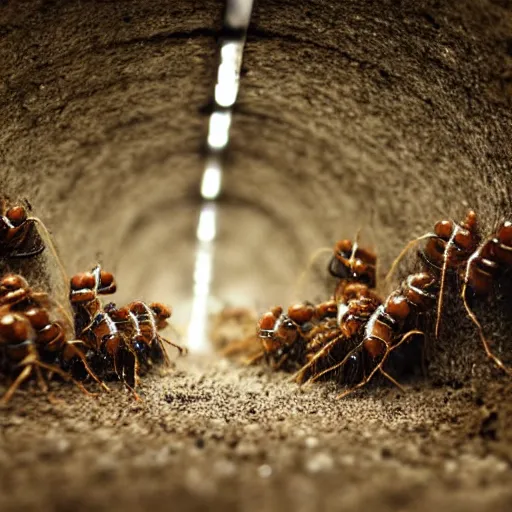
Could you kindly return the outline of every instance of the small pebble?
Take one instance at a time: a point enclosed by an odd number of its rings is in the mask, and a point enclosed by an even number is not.
[[[261,478],[269,478],[272,474],[272,469],[270,465],[265,464],[258,467],[258,473]]]
[[[310,449],[318,447],[319,443],[319,442],[318,438],[310,436],[305,439],[305,446]]]
[[[309,458],[306,462],[306,470],[311,473],[315,473],[324,472],[328,471],[333,468],[334,462],[331,456],[324,452],[319,452]]]

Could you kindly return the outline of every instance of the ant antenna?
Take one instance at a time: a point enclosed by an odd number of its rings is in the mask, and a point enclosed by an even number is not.
[[[62,261],[51,238],[51,236],[47,228],[43,222],[37,217],[27,217],[27,221],[35,222],[35,224],[39,227],[38,232],[46,246],[48,247],[58,267],[65,285],[67,294],[69,295],[69,278]]]
[[[393,262],[388,272],[385,277],[385,283],[388,284],[398,265],[411,248],[422,240],[434,238],[440,238],[434,233],[428,233],[423,235],[408,242]]]
[[[313,252],[309,259],[307,264],[305,268],[301,273],[298,278],[295,286],[293,290],[293,297],[298,297],[303,287],[305,278],[306,278],[313,265],[320,256],[327,253],[332,253],[334,249],[326,247],[322,247]]]
[[[512,376],[512,371],[504,365],[504,364],[492,351],[487,340],[484,335],[483,328],[472,309],[470,307],[467,300],[467,285],[469,278],[472,264],[475,259],[479,257],[480,253],[480,249],[473,253],[473,254],[468,260],[461,294],[464,306],[468,315],[478,329],[479,336],[488,357],[493,360],[495,364],[507,374]]]

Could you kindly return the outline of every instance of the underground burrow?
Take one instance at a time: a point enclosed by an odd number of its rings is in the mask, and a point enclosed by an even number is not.
[[[468,207],[477,211],[481,233],[491,233],[502,219],[511,219],[511,6],[505,1],[433,2],[278,2],[261,0],[255,4],[245,46],[238,99],[233,109],[229,146],[222,158],[222,191],[214,205],[216,217],[209,304],[215,311],[226,305],[251,307],[260,313],[270,306],[325,295],[325,259],[314,265],[299,296],[294,296],[297,280],[315,250],[359,233],[362,241],[378,253],[380,284],[387,293],[414,262],[409,259],[386,290],[382,278],[406,242],[428,231],[438,219],[462,219]],[[39,2],[0,6],[0,189],[12,203],[27,200],[51,232],[67,274],[90,269],[98,262],[115,274],[120,289],[114,299],[121,303],[137,298],[171,304],[176,327],[186,332],[194,301],[194,274],[198,251],[197,229],[204,202],[199,191],[206,160],[205,143],[218,61],[218,37],[222,28],[223,6],[218,2]],[[430,357],[428,378],[418,384],[460,387],[504,379],[487,360],[474,326],[463,313],[455,285],[447,290],[441,335]],[[496,340],[502,355],[510,355],[510,304],[500,296],[488,298],[476,307],[488,334]],[[35,263],[26,261],[18,266],[40,286],[54,289],[61,278],[48,253]]]

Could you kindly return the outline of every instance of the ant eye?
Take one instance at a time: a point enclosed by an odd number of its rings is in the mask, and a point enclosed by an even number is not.
[[[16,206],[11,208],[6,212],[6,216],[11,223],[15,226],[19,226],[24,223],[27,219],[27,215],[25,209],[21,206]]]
[[[346,279],[350,277],[350,272],[346,265],[335,256],[331,260],[329,264],[328,269],[329,273],[334,277],[342,279]]]
[[[283,323],[283,326],[287,329],[295,329],[296,327],[295,323],[293,321],[289,320],[285,320]]]

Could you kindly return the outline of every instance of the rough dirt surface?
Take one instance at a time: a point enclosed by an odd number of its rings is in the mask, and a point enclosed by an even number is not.
[[[283,375],[270,374],[257,368],[243,369],[225,363],[190,358],[167,376],[147,379],[142,387],[143,401],[135,402],[119,389],[96,400],[83,398],[74,390],[55,389],[65,403],[52,405],[43,398],[18,396],[1,416],[1,510],[168,510],[305,510],[457,510],[509,510],[512,499],[509,467],[512,461],[510,423],[504,423],[503,404],[481,405],[488,397],[474,389],[411,389],[403,396],[393,389],[379,390],[343,401],[335,400],[335,389],[327,384],[300,389]]]
[[[511,216],[512,106],[512,6],[508,0],[420,1],[259,1],[256,5],[246,50],[240,99],[235,109],[220,209],[213,292],[221,301],[261,308],[290,299],[291,286],[313,250],[363,229],[363,237],[381,256],[382,274],[407,239],[429,230],[437,218],[461,217],[468,205],[478,210],[483,235],[490,233],[500,218]],[[69,387],[55,385],[54,394],[65,402],[53,404],[39,394],[19,394],[0,415],[0,510],[272,509],[301,511],[323,508],[350,510],[511,510],[512,415],[510,382],[490,369],[472,325],[462,316],[455,289],[450,289],[441,339],[434,346],[428,378],[409,384],[405,396],[390,388],[372,389],[338,402],[329,383],[301,390],[282,376],[192,356],[164,377],[154,376],[143,382],[144,401],[136,403],[119,388],[94,400]],[[69,273],[88,268],[99,259],[116,274],[120,287],[119,303],[133,297],[170,302],[177,311],[190,303],[203,148],[216,65],[215,36],[221,24],[222,3],[213,1],[41,1],[0,3],[0,189],[14,201],[26,197],[52,231]],[[512,355],[510,302],[507,288],[476,307],[502,356]],[[54,263],[44,255],[32,270],[41,286],[55,286],[60,281]]]

